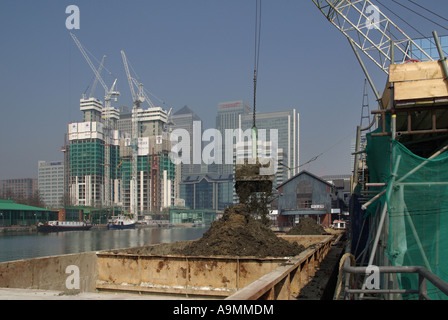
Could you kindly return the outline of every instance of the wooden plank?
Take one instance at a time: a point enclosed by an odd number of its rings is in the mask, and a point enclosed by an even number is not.
[[[395,83],[395,101],[404,100],[412,100],[432,98],[448,97],[448,87],[446,82],[442,79],[433,79],[431,80],[420,80],[404,82],[399,82]]]
[[[428,61],[426,62],[410,63],[398,64],[394,64],[390,66],[389,77],[389,82],[396,82],[413,81],[420,80],[439,79],[443,79],[443,71],[441,66],[438,61]]]
[[[389,81],[387,81],[383,94],[381,98],[382,109],[390,109],[390,104],[391,88],[390,90],[391,82]]]

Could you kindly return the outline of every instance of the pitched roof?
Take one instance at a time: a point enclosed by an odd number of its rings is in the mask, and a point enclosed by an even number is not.
[[[194,113],[186,104],[185,106],[173,114],[174,115],[190,114],[194,114]]]
[[[186,105],[185,106],[173,114],[172,115],[173,119],[176,119],[186,117],[191,117],[193,120],[200,121],[201,119],[197,114]]]
[[[335,186],[322,178],[315,175],[305,170],[302,171],[301,171],[289,179],[285,181],[277,187],[277,189],[286,184],[290,182],[299,176],[303,174],[306,174],[314,178],[315,179],[320,181],[330,186]]]

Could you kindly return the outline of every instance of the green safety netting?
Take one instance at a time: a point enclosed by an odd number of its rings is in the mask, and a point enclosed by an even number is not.
[[[444,280],[448,281],[448,221],[448,151],[430,160],[417,156],[400,143],[387,137],[373,137],[369,134],[367,138],[367,162],[371,182],[384,182],[388,184],[386,194],[378,201],[382,201],[382,206],[387,201],[389,216],[389,234],[386,251],[388,258],[393,266],[423,266]],[[401,289],[418,289],[418,274],[402,274],[397,275]],[[447,299],[447,297],[437,289],[428,281],[428,294],[431,299]],[[419,295],[413,294],[407,294],[402,297],[408,299],[416,299]],[[366,214],[373,214],[374,205]],[[391,174],[396,171],[396,176]]]
[[[367,155],[366,160],[367,166],[369,169],[369,182],[382,183],[388,183],[390,176],[391,148],[389,136],[375,136],[371,135],[382,131],[382,127],[381,127],[370,133],[366,134],[366,142],[367,142],[365,151]],[[370,205],[366,211],[366,216],[375,214],[377,209],[377,205]],[[386,131],[390,131],[390,117],[387,117],[385,123]],[[385,188],[377,187],[370,187],[369,190],[379,192]],[[381,197],[379,200],[383,205],[386,197]]]

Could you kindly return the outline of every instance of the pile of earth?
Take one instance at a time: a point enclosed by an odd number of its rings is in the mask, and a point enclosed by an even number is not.
[[[180,254],[188,256],[201,255],[247,256],[266,257],[285,257],[296,256],[306,248],[296,243],[291,243],[276,236],[274,232],[260,222],[256,220],[249,214],[246,206],[239,203],[239,205],[227,207],[222,218],[212,223],[209,229],[204,233],[202,238],[191,242],[184,248],[176,251]]]
[[[323,235],[327,234],[322,226],[316,223],[316,221],[310,218],[300,218],[299,223],[299,224],[290,229],[286,234],[289,235]]]

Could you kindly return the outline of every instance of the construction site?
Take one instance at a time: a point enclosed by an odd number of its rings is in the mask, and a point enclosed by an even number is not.
[[[353,65],[360,67],[378,105],[369,115],[370,124],[353,128],[356,134],[349,217],[346,230],[328,230],[301,218],[301,228],[291,228],[290,232],[273,232],[266,217],[273,190],[273,158],[261,158],[257,152],[258,141],[256,115],[257,61],[257,29],[255,37],[255,56],[252,140],[249,144],[249,159],[235,164],[235,189],[240,203],[226,208],[222,217],[213,222],[201,238],[196,240],[0,263],[0,297],[39,297],[43,299],[200,299],[235,300],[446,300],[448,296],[447,241],[448,173],[448,67],[446,59],[448,39],[433,32],[433,38],[413,40],[369,0],[344,1],[312,0],[325,19],[342,34],[353,51]],[[129,213],[136,219],[173,206],[177,197],[178,167],[170,160],[170,112],[154,106],[141,85],[131,75],[125,53],[121,52],[133,101],[130,133],[118,131],[119,112],[110,105],[119,92],[105,84],[100,74],[102,65],[95,67],[75,35],[70,34],[106,93],[104,103],[92,96],[81,98],[80,109],[84,115],[83,122],[68,124],[67,144],[64,148],[68,180],[67,188],[73,205],[112,208]],[[365,62],[366,58],[384,73],[385,83],[374,83]],[[77,285],[67,285],[67,267],[78,266]],[[368,6],[375,6],[379,17],[373,28]],[[257,1],[256,15],[261,20],[261,3]],[[149,109],[142,108],[143,103],[148,103]]]
[[[446,58],[446,37],[439,37],[435,30],[432,38],[412,39],[370,1],[313,1],[330,23],[345,35],[372,91],[378,104],[377,109],[372,111],[373,119],[368,125],[357,127],[354,167],[350,211],[349,241],[340,263],[341,267],[335,297],[342,299],[381,299],[385,300],[432,299],[446,299],[448,292],[445,264],[446,254],[444,250],[445,206],[447,181],[445,177],[448,122],[446,109],[448,101],[447,81],[448,73]],[[382,94],[378,91],[361,54],[383,71],[387,78],[386,82],[381,84]],[[373,26],[365,13],[367,8],[377,10],[378,18]]]
[[[66,191],[72,205],[77,206],[108,208],[117,208],[111,211],[131,214],[137,219],[152,213],[158,213],[174,204],[175,192],[175,168],[169,156],[171,145],[168,132],[170,111],[168,112],[160,107],[155,107],[141,85],[131,75],[125,53],[121,51],[122,57],[134,103],[131,119],[121,119],[119,110],[111,106],[111,102],[116,100],[120,93],[114,89],[117,79],[109,89],[100,74],[104,61],[104,56],[99,67],[95,68],[84,48],[75,35],[70,34],[95,75],[95,80],[89,95],[84,94],[80,102],[80,109],[83,113],[83,122],[69,124],[66,143],[63,148],[66,168]],[[104,103],[92,96],[99,81],[106,93]],[[145,109],[139,106],[141,102],[146,102],[150,108]],[[130,127],[131,130],[118,130],[118,127]]]

